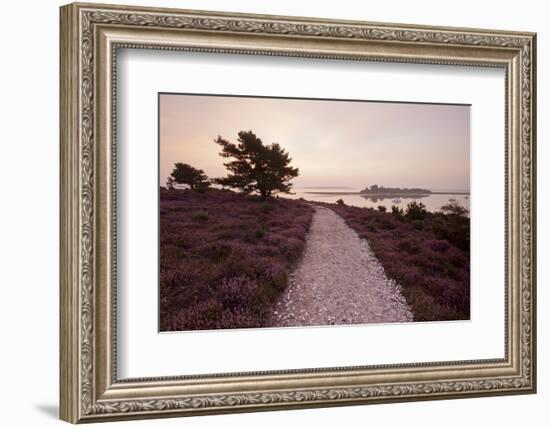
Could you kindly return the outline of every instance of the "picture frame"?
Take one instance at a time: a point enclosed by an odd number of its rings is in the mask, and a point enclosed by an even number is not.
[[[535,33],[393,24],[136,7],[75,3],[60,8],[60,153],[61,157],[60,242],[60,418],[72,423],[240,412],[487,396],[536,392],[536,37]],[[504,337],[502,358],[332,367],[173,376],[118,379],[117,343],[122,339],[117,333],[117,256],[121,256],[117,244],[117,120],[117,54],[120,49],[140,49],[276,57],[329,59],[396,63],[498,68],[504,70],[505,128],[505,168],[504,255]]]

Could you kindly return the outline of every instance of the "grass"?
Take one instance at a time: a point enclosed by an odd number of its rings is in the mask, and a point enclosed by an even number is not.
[[[450,213],[428,213],[418,204],[414,204],[404,211],[395,207],[390,213],[382,209],[362,208],[336,204],[323,204],[342,216],[350,227],[356,231],[361,238],[367,239],[372,250],[383,266],[388,276],[402,285],[403,293],[413,312],[415,321],[465,320],[470,318],[470,224],[468,216]]]
[[[248,328],[264,326],[275,300],[287,287],[288,275],[304,249],[307,230],[311,222],[313,211],[312,207],[298,200],[278,199],[263,201],[253,196],[247,196],[233,192],[211,189],[201,193],[185,190],[167,190],[161,187],[160,199],[160,331]]]

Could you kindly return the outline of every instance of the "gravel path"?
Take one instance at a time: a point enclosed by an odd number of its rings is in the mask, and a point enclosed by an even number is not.
[[[328,208],[315,206],[316,211],[310,229],[303,258],[291,276],[289,286],[277,303],[269,323],[273,327],[394,322],[408,322],[413,320],[413,316],[400,290],[400,286],[386,277],[383,267],[372,253],[366,240],[362,239],[345,223],[344,219]]]

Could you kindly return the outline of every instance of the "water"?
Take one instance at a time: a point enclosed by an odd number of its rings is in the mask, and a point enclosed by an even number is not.
[[[431,194],[424,197],[403,197],[379,198],[367,197],[357,194],[338,194],[338,190],[326,189],[328,190],[318,189],[293,189],[294,195],[279,195],[282,197],[286,197],[294,199],[303,198],[306,200],[330,203],[336,203],[337,200],[342,199],[346,205],[361,207],[377,208],[379,206],[385,206],[389,212],[392,206],[396,206],[406,210],[407,204],[414,201],[423,203],[428,211],[433,212],[440,211],[442,206],[449,203],[450,199],[454,199],[459,205],[464,207],[469,210],[470,208],[470,200],[468,195],[459,195]],[[350,192],[359,191],[359,189],[346,189],[341,192]],[[310,194],[315,192],[332,192],[335,194]]]

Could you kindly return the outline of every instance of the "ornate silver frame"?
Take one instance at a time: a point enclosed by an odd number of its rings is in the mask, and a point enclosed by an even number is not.
[[[73,4],[61,7],[61,30],[60,133],[61,137],[60,348],[61,418],[71,423],[189,415],[482,396],[536,392],[535,288],[536,207],[535,164],[535,69],[536,35],[531,33],[360,22],[89,4]],[[115,66],[117,47],[161,49],[345,59],[501,67],[506,70],[506,233],[506,334],[504,359],[267,372],[171,378],[150,378],[121,381],[116,377],[116,290],[115,173],[116,160],[114,156],[116,84]]]

